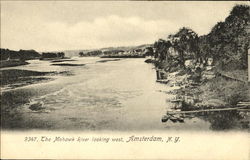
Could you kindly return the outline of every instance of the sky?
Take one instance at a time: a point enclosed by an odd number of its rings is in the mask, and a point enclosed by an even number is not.
[[[235,4],[250,3],[246,2],[236,2],[230,1],[224,2],[220,1],[200,2],[191,1],[187,2],[183,1],[176,2],[172,1],[167,2],[159,1],[155,2],[151,1],[121,1],[117,2],[113,1],[50,1],[1,1],[1,48],[7,48],[15,50],[24,49],[34,49],[38,51],[53,51],[85,49],[90,49],[116,46],[133,46],[153,43],[160,38],[165,38],[170,34],[174,34],[180,28],[185,26],[191,28],[200,35],[209,33],[211,29],[217,22],[222,21],[227,17]]]

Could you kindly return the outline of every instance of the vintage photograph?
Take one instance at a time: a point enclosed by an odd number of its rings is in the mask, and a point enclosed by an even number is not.
[[[1,1],[1,61],[0,65],[1,95],[1,130],[6,131],[28,131],[33,130],[56,131],[146,131],[201,131],[208,132],[231,131],[248,132],[250,124],[250,77],[250,53],[249,49],[250,37],[250,7],[249,2],[208,2],[184,1],[180,2],[124,1]]]

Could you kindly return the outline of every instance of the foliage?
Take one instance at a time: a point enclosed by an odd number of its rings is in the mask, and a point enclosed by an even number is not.
[[[99,56],[103,54],[104,53],[100,50],[96,50],[92,51],[89,51],[84,53],[82,52],[79,53],[80,56]]]
[[[79,56],[81,57],[85,55],[84,54],[83,52],[79,52]]]
[[[168,50],[171,46],[171,45],[170,41],[166,41],[162,39],[159,39],[158,41],[154,43],[154,48],[156,49],[155,52],[155,58],[157,58],[161,61],[167,60],[168,56],[169,58]]]
[[[152,47],[146,47],[145,50],[145,54],[144,52],[145,56],[154,56],[154,51]]]
[[[160,39],[154,43],[155,57],[160,61],[166,61],[170,63],[171,60],[169,52],[169,48],[174,48],[178,54],[177,59],[181,67],[185,69],[185,60],[189,59],[193,59],[193,62],[205,65],[207,65],[208,58],[212,58],[214,63],[219,68],[223,70],[228,68],[233,69],[247,69],[247,51],[249,47],[250,41],[250,7],[247,5],[236,5],[232,10],[229,15],[224,22],[218,22],[212,29],[209,34],[205,35],[199,36],[191,29],[186,27],[181,28],[177,33],[168,36],[168,40]]]
[[[237,63],[241,65],[237,68],[243,69],[247,67],[247,49],[249,48],[250,38],[249,28],[250,22],[250,10],[249,6],[245,5],[237,5],[231,10],[230,15],[226,18],[224,22],[220,22],[215,25],[212,29],[208,36],[209,36],[209,41],[211,45],[211,50],[213,54],[212,56],[217,63],[221,65],[221,67],[227,68],[226,67],[227,65],[231,63]]]
[[[52,52],[43,52],[42,54],[42,58],[64,58],[65,54],[64,52],[60,52],[56,53]]]
[[[1,52],[0,56],[1,60],[16,59],[23,60],[23,61],[32,59],[39,58],[41,55],[37,52],[34,50],[21,50],[17,51],[6,49],[2,49],[1,47]]]
[[[196,33],[191,29],[184,27],[183,26],[177,33],[173,35],[170,35],[169,38],[171,39],[171,43],[173,47],[179,54],[179,61],[181,66],[185,67],[185,59],[188,55],[189,53],[189,56],[194,56],[194,58],[196,58],[198,57],[197,46],[198,41],[198,37],[197,33]]]

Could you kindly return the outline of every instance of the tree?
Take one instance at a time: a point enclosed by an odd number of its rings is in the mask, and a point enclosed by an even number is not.
[[[147,56],[154,56],[154,51],[152,47],[149,47],[145,48],[145,50],[144,55]]]
[[[211,31],[208,35],[210,40],[208,41],[210,42],[212,55],[215,61],[222,66],[226,67],[229,63],[231,67],[233,63],[237,66],[234,67],[242,68],[246,68],[247,66],[247,49],[249,48],[250,38],[249,25],[250,27],[250,10],[249,6],[245,5],[237,5],[231,10],[230,15],[226,18],[224,22],[219,22],[213,27]]]
[[[161,61],[168,60],[169,54],[168,55],[168,50],[171,46],[171,42],[170,41],[162,40],[164,39],[160,39],[154,43],[155,53],[155,58],[157,58]]]
[[[79,52],[79,56],[82,57],[84,56],[84,53],[83,52]]]
[[[65,57],[65,53],[64,52],[60,52],[56,54],[59,56],[57,57],[64,58]]]
[[[189,54],[193,53],[196,55],[198,55],[198,51],[197,47],[198,37],[197,33],[196,33],[191,29],[184,27],[177,32],[177,33],[173,35],[169,35],[169,37],[171,40],[172,45],[174,49],[178,52],[179,55],[178,55],[180,66],[185,68],[185,59],[188,55]]]
[[[198,42],[198,49],[200,62],[203,62],[204,65],[207,65],[208,61],[208,58],[212,58],[211,45],[210,46],[209,36],[205,35],[201,36],[200,35]]]

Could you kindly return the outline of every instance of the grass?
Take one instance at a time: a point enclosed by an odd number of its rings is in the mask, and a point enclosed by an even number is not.
[[[208,101],[211,99],[216,99],[225,102],[226,105],[235,106],[238,102],[243,101],[250,101],[250,92],[249,87],[250,87],[249,83],[239,82],[241,81],[229,80],[222,77],[217,77],[209,81],[200,87],[202,94],[201,96],[203,101]]]

